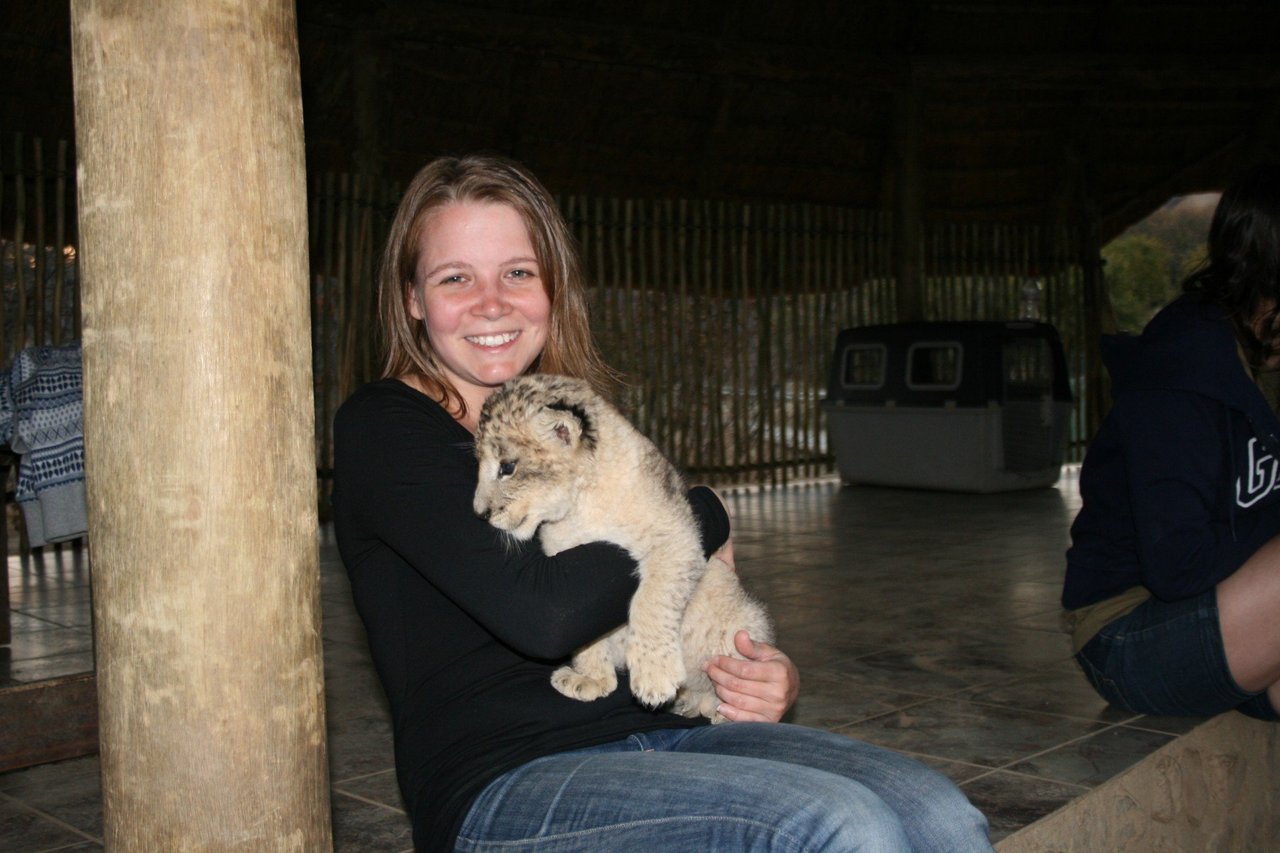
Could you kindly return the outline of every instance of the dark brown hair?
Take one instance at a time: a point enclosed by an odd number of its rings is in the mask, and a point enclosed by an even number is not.
[[[1224,192],[1214,213],[1208,237],[1208,254],[1205,264],[1188,278],[1184,285],[1185,291],[1201,293],[1204,299],[1217,303],[1232,321],[1237,338],[1251,364],[1257,365],[1278,350],[1277,333],[1274,327],[1280,295],[1280,163],[1259,163],[1240,174]],[[1258,315],[1264,305],[1271,307],[1264,318]]]

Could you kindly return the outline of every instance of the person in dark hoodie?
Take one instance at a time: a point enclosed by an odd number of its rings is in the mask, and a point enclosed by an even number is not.
[[[1080,477],[1082,507],[1072,527],[1062,602],[1079,664],[1099,694],[1115,706],[1143,714],[1204,716],[1234,709],[1259,719],[1280,720],[1280,433],[1275,379],[1280,356],[1280,164],[1260,164],[1244,172],[1222,195],[1210,226],[1207,262],[1185,282],[1185,293],[1155,316],[1139,337],[1117,336],[1103,340],[1103,358],[1111,376],[1114,403],[1086,454]]]

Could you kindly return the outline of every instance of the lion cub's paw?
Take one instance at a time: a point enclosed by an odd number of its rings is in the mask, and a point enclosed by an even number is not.
[[[704,717],[714,724],[726,722],[727,718],[718,711],[720,700],[708,678],[703,674],[700,678],[692,679],[680,689],[672,709],[674,713],[689,717]]]
[[[628,666],[631,690],[635,698],[648,707],[655,708],[665,704],[675,698],[678,689],[685,677],[685,670],[679,654],[665,656],[665,658],[653,655],[641,655],[633,653],[628,655]]]
[[[554,688],[565,696],[582,701],[590,701],[610,695],[617,687],[616,673],[611,670],[598,678],[591,678],[580,673],[570,666],[563,666],[552,673],[551,682]]]

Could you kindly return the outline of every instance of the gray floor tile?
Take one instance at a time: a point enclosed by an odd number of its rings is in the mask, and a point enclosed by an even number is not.
[[[27,780],[6,786],[3,793],[87,836],[101,838],[103,830],[100,781],[96,759],[78,759],[62,763],[64,772],[51,774],[57,783],[51,784],[35,775],[28,775]]]
[[[1110,723],[1119,723],[1136,719],[1137,715],[1111,706],[1097,694],[1072,662],[1059,665],[1031,675],[1018,677],[1007,682],[974,689],[961,694],[963,698],[977,702],[989,703]]]
[[[386,770],[394,766],[394,758],[392,750],[390,715],[374,714],[330,721],[328,744],[331,782],[339,784],[350,778]]]
[[[87,849],[83,845],[94,840],[59,822],[39,813],[21,801],[10,798],[7,794],[0,794],[0,840],[6,853],[39,853],[76,847]]]
[[[93,653],[89,650],[79,652],[26,659],[15,661],[0,661],[0,669],[9,680],[24,683],[28,683],[91,671],[94,666]]]
[[[1116,775],[1174,739],[1174,735],[1152,732],[1121,726],[1115,726],[1054,748],[1014,764],[1008,768],[1013,771],[1074,784],[1093,787]]]
[[[396,779],[394,770],[389,769],[384,771],[345,780],[334,785],[334,789],[348,795],[366,800],[396,810],[404,811],[403,803]]]
[[[334,794],[332,801],[332,816],[335,853],[369,853],[373,851],[402,851],[412,849],[412,831],[407,817],[403,812],[378,804],[355,798],[339,792]]]
[[[1003,768],[1026,756],[1036,754],[1095,732],[1102,727],[1097,723],[1024,710],[952,699],[935,699],[840,728],[839,732],[890,748],[940,757],[992,768]]]
[[[961,788],[973,804],[988,817],[989,835],[994,843],[1015,831],[1057,810],[1088,791],[1086,787],[1006,772],[995,772],[961,784]]]

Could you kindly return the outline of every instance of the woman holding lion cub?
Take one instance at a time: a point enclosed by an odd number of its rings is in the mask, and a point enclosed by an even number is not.
[[[524,168],[497,157],[434,160],[413,179],[393,221],[381,271],[380,314],[388,352],[383,378],[356,392],[340,409],[335,423],[335,520],[339,546],[393,716],[398,780],[420,850],[990,850],[984,818],[947,779],[911,759],[837,734],[777,723],[798,694],[798,674],[782,651],[738,632],[738,657],[718,657],[706,667],[730,722],[720,725],[644,707],[633,699],[623,672],[616,692],[588,703],[568,698],[551,687],[550,674],[579,648],[624,622],[637,583],[632,557],[615,545],[593,542],[547,558],[534,542],[514,543],[471,510],[478,474],[470,445],[483,402],[504,382],[526,372],[567,373],[606,391],[613,375],[596,352],[587,324],[585,296],[572,239],[550,196]],[[732,562],[728,515],[713,491],[695,487],[688,496],[700,524],[704,551]]]

